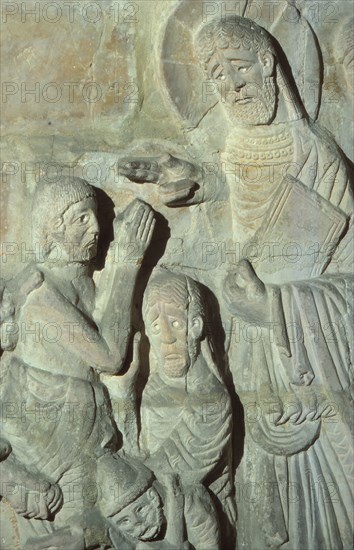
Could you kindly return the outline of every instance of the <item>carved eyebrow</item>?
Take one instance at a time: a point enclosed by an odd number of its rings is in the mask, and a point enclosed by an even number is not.
[[[219,76],[223,71],[224,70],[223,66],[219,64],[219,65],[216,66],[212,73],[213,77],[215,78]]]
[[[124,516],[124,517],[119,519],[118,521],[119,523],[125,521],[125,520],[129,520],[128,516]]]
[[[252,64],[252,61],[247,59],[241,58],[231,58],[228,60],[232,63],[233,62],[237,62]]]
[[[214,75],[214,73],[217,69],[221,67],[220,71],[218,72],[220,73],[222,69],[222,67],[217,59],[211,59],[209,63],[209,71],[211,75]]]
[[[159,316],[158,312],[157,314],[155,314],[151,320],[149,320],[150,323],[154,323],[158,318]]]
[[[75,211],[77,212],[73,212],[73,216],[75,217],[79,217],[83,215],[88,213],[90,209],[91,208],[84,208],[86,209]]]
[[[88,213],[88,210],[82,210],[84,211],[80,211],[75,214],[79,217],[80,217]]]

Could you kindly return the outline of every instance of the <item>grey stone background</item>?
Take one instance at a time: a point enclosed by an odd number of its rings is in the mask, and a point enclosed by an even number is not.
[[[1,210],[2,273],[7,278],[30,259],[26,252],[30,245],[29,202],[39,178],[43,173],[53,178],[62,165],[73,166],[80,160],[86,168],[83,174],[92,184],[103,188],[114,198],[116,188],[112,174],[101,175],[107,168],[107,158],[99,153],[109,153],[110,165],[118,155],[118,151],[129,151],[134,143],[154,141],[171,143],[171,148],[179,145],[187,151],[190,137],[169,101],[161,71],[161,47],[168,18],[179,2],[174,0],[99,0],[95,1],[12,2],[3,0],[1,4],[1,31],[2,124],[1,161],[2,165]],[[332,133],[347,156],[353,160],[353,40],[344,29],[354,14],[351,0],[298,0],[296,5],[313,29],[320,49],[322,90],[318,121]],[[286,0],[254,1],[250,13],[261,26],[281,12],[291,26],[291,8]],[[190,0],[191,6],[205,17],[217,15],[227,8],[241,9],[246,1],[228,2]],[[184,48],[184,37],[176,35],[177,47]],[[299,56],[304,55],[300,43]]]

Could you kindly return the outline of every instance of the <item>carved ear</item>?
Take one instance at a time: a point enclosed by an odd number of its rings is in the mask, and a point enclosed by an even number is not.
[[[263,75],[266,77],[272,76],[273,74],[275,64],[275,60],[274,56],[271,52],[268,52],[264,53],[261,60],[263,65]]]
[[[190,334],[196,339],[198,339],[201,337],[203,329],[203,321],[201,315],[196,315],[198,316],[194,316],[190,325],[189,330]]]

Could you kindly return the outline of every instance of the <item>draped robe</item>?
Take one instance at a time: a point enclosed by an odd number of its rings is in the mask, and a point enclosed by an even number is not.
[[[284,124],[249,128],[245,133],[237,131],[228,138],[222,158],[228,181],[234,242],[246,243],[255,239],[268,215],[282,179],[289,172],[308,189],[335,207],[346,219],[346,228],[332,248],[329,260],[320,273],[296,281],[285,273],[268,275],[272,298],[269,320],[275,327],[273,335],[262,328],[262,337],[241,338],[239,343],[230,343],[229,360],[236,390],[244,406],[246,431],[243,457],[236,473],[236,499],[238,507],[238,548],[271,548],[350,549],[353,517],[353,478],[352,419],[350,393],[353,373],[351,358],[353,342],[351,324],[353,298],[352,287],[352,268],[353,240],[352,209],[353,201],[347,167],[336,145],[323,130],[301,119]],[[298,426],[290,422],[277,426],[274,421],[278,406],[304,412],[305,418]],[[263,169],[255,179],[242,180],[242,168],[252,165]],[[324,410],[330,403],[333,416],[315,419],[315,411]],[[268,159],[273,171],[273,181],[267,180],[267,158],[270,148],[275,152]],[[289,220],[289,234],[296,242],[296,231]],[[313,240],[321,242],[321,226],[314,233]],[[255,263],[255,269],[262,280],[261,266]],[[299,216],[306,205],[299,204]],[[235,176],[234,162],[240,171]]]
[[[219,500],[226,516],[232,506],[232,483],[230,479],[230,450],[232,423],[230,399],[228,392],[214,366],[201,354],[192,366],[184,378],[167,381],[156,371],[151,374],[143,392],[141,411],[142,423],[141,448],[149,453],[153,459],[153,466],[159,472],[170,472],[179,475],[185,487],[201,487],[204,483]],[[195,496],[193,496],[194,508],[187,497],[186,506],[192,508],[185,518],[189,540],[199,548],[216,548],[219,534],[212,515],[208,514]]]
[[[117,430],[112,417],[109,399],[94,367],[97,356],[97,332],[93,322],[83,304],[63,294],[50,278],[46,277],[41,287],[30,294],[19,315],[18,323],[20,330],[19,341],[14,351],[4,353],[1,361],[0,382],[0,394],[2,409],[1,427],[3,436],[10,442],[12,449],[11,455],[22,467],[42,479],[58,484],[63,492],[64,503],[53,521],[22,518],[13,511],[6,521],[18,523],[16,529],[22,546],[27,538],[49,534],[59,527],[75,524],[95,504],[95,488],[96,458],[107,448],[114,450],[118,447]]]

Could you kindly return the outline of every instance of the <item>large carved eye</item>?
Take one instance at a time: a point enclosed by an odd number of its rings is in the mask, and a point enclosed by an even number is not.
[[[221,73],[216,77],[216,80],[223,81],[225,81],[226,77],[225,74]]]
[[[243,67],[239,67],[239,71],[240,73],[244,73],[248,72],[248,71],[250,68],[250,66],[241,66]]]
[[[180,319],[174,319],[170,320],[171,327],[177,330],[181,330],[185,329],[186,325],[184,321]]]
[[[160,326],[158,322],[154,322],[151,326],[151,330],[153,334],[159,334],[160,330]]]
[[[89,219],[89,215],[87,214],[82,214],[76,219],[76,223],[79,225],[88,223]]]

